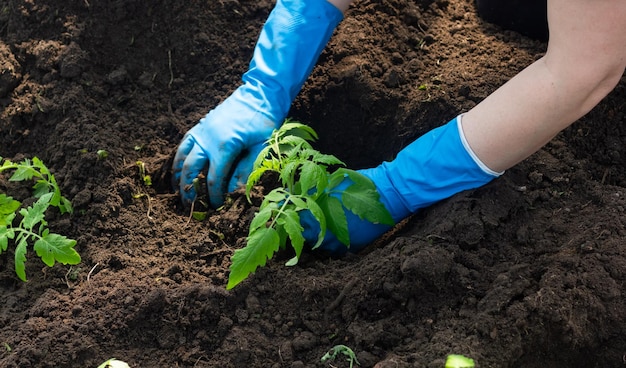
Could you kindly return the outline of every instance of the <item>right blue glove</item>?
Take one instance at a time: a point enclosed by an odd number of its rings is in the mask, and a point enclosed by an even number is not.
[[[173,186],[180,194],[184,203],[189,204],[195,200],[197,194],[193,184],[198,175],[208,167],[207,180],[208,195],[212,206],[217,208],[224,202],[224,195],[246,181],[252,169],[253,162],[274,129],[282,124],[295,97],[300,90],[337,25],[343,17],[342,12],[325,0],[278,0],[260,34],[249,69],[243,76],[243,84],[229,97],[207,115],[183,137],[173,161]]]
[[[430,131],[400,151],[396,158],[390,162],[385,162],[374,168],[358,171],[373,181],[380,195],[380,199],[397,223],[420,210],[464,190],[476,188],[485,184],[502,174],[489,169],[475,155],[465,140],[461,125],[461,115],[445,125]],[[327,252],[334,256],[340,256],[349,251],[355,253],[360,251],[391,228],[389,225],[375,224],[360,218],[344,208],[347,218],[350,237],[350,247],[340,243],[332,232],[327,231],[323,242],[317,249]],[[308,244],[313,244],[317,241],[320,230],[317,220],[308,212],[302,212],[301,223],[304,229],[303,234]]]

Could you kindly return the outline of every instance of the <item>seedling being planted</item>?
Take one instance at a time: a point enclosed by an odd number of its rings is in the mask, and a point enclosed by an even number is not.
[[[313,149],[310,142],[317,139],[317,134],[312,128],[298,122],[287,120],[279,129],[275,130],[256,160],[246,184],[246,194],[250,202],[250,191],[266,172],[276,172],[282,185],[272,190],[264,197],[259,209],[251,222],[246,246],[235,251],[232,261],[227,289],[231,289],[245,279],[259,267],[265,266],[266,262],[280,249],[285,249],[289,243],[296,255],[285,264],[291,266],[297,264],[304,248],[303,228],[300,220],[304,211],[308,211],[319,225],[320,230],[316,243],[312,246],[313,250],[321,245],[327,230],[331,231],[341,243],[349,247],[350,243],[347,221],[343,207],[360,217],[374,223],[394,224],[392,217],[379,199],[379,195],[372,181],[358,172],[344,168],[345,164],[333,155],[323,154]],[[340,167],[332,172],[328,171],[335,167]]]
[[[32,194],[36,200],[31,206],[23,207],[21,202],[4,193],[0,193],[0,253],[7,251],[10,239],[15,245],[15,272],[21,280],[26,281],[25,266],[27,247],[31,243],[36,253],[47,266],[51,267],[57,262],[65,264],[78,264],[81,259],[78,253],[74,249],[76,241],[49,231],[45,215],[50,206],[58,208],[61,213],[73,213],[71,202],[62,195],[54,177],[41,160],[35,157],[31,160],[26,159],[19,163],[15,163],[1,157],[0,173],[9,170],[14,170],[8,181],[20,181],[31,180],[35,181]],[[19,220],[18,225],[13,223]]]

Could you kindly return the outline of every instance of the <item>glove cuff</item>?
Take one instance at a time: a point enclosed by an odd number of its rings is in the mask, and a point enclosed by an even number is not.
[[[497,172],[491,169],[485,164],[482,161],[475,153],[470,146],[466,139],[462,126],[462,121],[463,115],[459,115],[456,119],[457,123],[457,128],[462,143],[467,152],[478,166],[486,173],[493,176],[498,177],[505,173],[503,172]]]
[[[248,70],[243,76],[244,87],[254,99],[255,109],[265,115],[279,126],[286,116],[293,101],[315,65],[319,56],[332,35],[333,31],[343,18],[342,12],[326,0],[278,0],[262,29]]]
[[[371,178],[375,182],[381,196],[381,199],[397,222],[422,209],[462,191],[479,187],[489,182],[502,174],[491,170],[479,160],[467,143],[463,134],[461,124],[461,117],[457,117],[445,125],[430,131],[403,149],[393,161],[384,163],[374,169],[367,170],[363,173]]]
[[[465,140],[461,125],[461,117],[457,117],[445,125],[430,131],[403,149],[393,161],[383,163],[375,168],[359,171],[374,182],[380,195],[380,199],[397,223],[419,210],[464,190],[476,188],[485,184],[502,174],[491,170],[478,159]],[[387,225],[373,224],[354,215],[350,211],[346,211],[351,244],[349,251],[357,252],[389,229]],[[326,237],[319,249],[339,256],[349,250],[337,241],[333,234],[327,232]],[[308,226],[313,230],[305,234],[305,238],[311,241],[315,241],[320,228]]]

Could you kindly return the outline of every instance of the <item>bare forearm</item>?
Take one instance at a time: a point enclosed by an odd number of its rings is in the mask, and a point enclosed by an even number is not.
[[[465,115],[463,121],[463,129],[468,143],[481,161],[494,171],[503,171],[529,156],[545,144],[559,132],[584,115],[612,90],[624,71],[626,64],[626,6],[621,0],[549,0],[548,9],[551,31],[551,38],[546,55],[513,78]]]
[[[328,2],[329,2],[339,9],[341,11],[345,13],[346,10],[348,9],[350,5],[354,0],[328,0]]]
[[[561,131],[588,112],[597,102],[597,95],[590,95],[588,86],[582,85],[577,88],[557,79],[547,66],[544,59],[540,59],[510,80],[464,116],[463,121],[463,130],[470,146],[481,160],[491,169],[497,171],[504,171],[535,152]]]

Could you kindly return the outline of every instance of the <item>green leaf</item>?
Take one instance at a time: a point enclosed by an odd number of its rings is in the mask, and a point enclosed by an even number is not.
[[[42,179],[37,181],[33,187],[33,197],[38,198],[39,198],[43,195],[49,193],[53,188],[49,185],[48,181]]]
[[[281,170],[279,175],[282,185],[288,188],[289,184],[293,182],[293,178],[295,174],[296,170],[297,170],[301,163],[299,162],[293,161],[286,164],[285,164],[283,168]]]
[[[272,257],[279,247],[279,234],[272,228],[266,228],[262,227],[251,234],[248,238],[246,247],[236,250],[231,259],[232,263],[230,269],[231,270],[227,286],[227,289],[231,289],[245,279],[259,267],[265,266],[267,259]]]
[[[21,280],[25,282],[27,281],[25,271],[25,267],[27,248],[27,238],[21,238],[16,246],[14,258],[15,260],[15,270],[17,275]]]
[[[374,183],[366,176],[356,171],[344,168],[340,168],[331,175],[330,181],[331,183],[329,187],[331,191],[345,180],[352,181],[352,184],[340,191],[336,191],[336,193],[341,193],[341,199],[344,206],[360,218],[365,219],[373,223],[378,224],[378,223],[392,226],[396,224],[390,213],[380,201],[380,196]]]
[[[307,125],[290,119],[287,119],[281,127],[281,131],[284,131],[284,134],[295,135],[307,140],[308,141],[312,141],[317,140],[318,136],[314,129]]]
[[[15,212],[20,208],[21,204],[19,201],[15,200],[11,197],[4,194],[5,193],[0,193],[0,226],[6,225],[10,225],[15,215]]]
[[[284,228],[288,235],[290,240],[296,254],[296,258],[300,258],[304,245],[305,240],[302,234],[304,230],[300,223],[300,218],[297,212],[293,208],[288,210],[284,211],[281,217],[284,221]]]
[[[389,212],[380,201],[378,191],[367,189],[364,190],[355,184],[346,188],[342,193],[341,198],[344,206],[362,219],[365,219],[375,224],[383,224],[391,226],[395,225],[395,222]]]
[[[276,188],[266,195],[263,202],[264,203],[268,202],[279,203],[285,200],[290,195],[282,188]]]
[[[61,198],[61,202],[59,205],[59,209],[61,213],[61,214],[68,213],[72,214],[73,212],[73,207],[71,201],[70,201],[66,198],[62,196]]]
[[[465,357],[466,356],[460,355],[452,354],[448,356],[445,364],[445,368],[473,368],[475,367],[475,363],[473,359]]]
[[[252,171],[247,180],[246,185],[246,195],[248,199],[249,202],[250,200],[250,194],[251,190],[255,184],[259,181],[262,176],[268,169],[269,168],[263,167],[258,167],[258,168]]]
[[[59,234],[49,233],[46,231],[44,236],[37,240],[34,245],[34,249],[37,254],[47,266],[52,267],[56,261],[65,264],[77,264],[81,261],[81,257],[74,249],[76,241]]]
[[[33,205],[25,209],[20,210],[20,213],[23,217],[21,224],[23,228],[27,229],[32,230],[35,225],[39,223],[44,223],[45,212],[49,206],[49,202],[53,195],[53,193],[48,193],[39,198]]]
[[[273,210],[271,207],[265,207],[256,213],[250,225],[249,230],[249,234],[253,233],[258,229],[262,227],[266,226],[267,221],[271,218]]]
[[[341,184],[348,176],[344,169],[340,168],[334,172],[329,176],[329,184],[328,186],[330,190],[334,189],[335,188]]]
[[[297,136],[289,135],[290,136],[285,136],[280,142],[281,145],[292,146],[290,147],[295,147],[299,145],[302,147],[310,147],[310,144],[303,138]]]
[[[29,166],[18,166],[13,174],[9,179],[9,181],[20,181],[29,180],[33,178],[35,176],[40,176],[40,175],[33,167]]]
[[[277,232],[279,236],[279,249],[286,249],[286,246],[288,235],[286,231],[283,226],[276,226],[275,229]]]
[[[297,265],[298,261],[299,261],[299,257],[297,255],[289,259],[284,265],[289,267]]]
[[[13,239],[15,236],[15,231],[11,228],[4,226],[0,226],[0,253],[7,250],[8,248],[8,241],[9,239]]]
[[[308,209],[316,220],[317,220],[320,226],[320,233],[318,234],[318,238],[317,242],[313,245],[312,250],[318,247],[322,244],[327,228],[327,223],[325,215],[321,207],[313,200],[307,200]]]
[[[272,148],[268,145],[267,144],[260,152],[255,160],[253,164],[253,168],[257,168],[261,166],[261,165],[267,158],[270,154]]]
[[[114,358],[113,358],[103,362],[100,366],[99,364],[98,368],[130,368],[128,364],[126,362],[118,360]]]
[[[316,193],[322,193],[327,186],[328,180],[328,175],[326,171],[321,167],[310,161],[306,161],[301,168],[300,175],[301,193],[308,193],[310,189],[316,188]]]
[[[206,219],[208,212],[202,211],[193,211],[192,214],[193,219],[197,221],[203,221]]]
[[[366,176],[356,171],[349,169],[341,168],[336,171],[342,174],[347,177],[356,185],[361,188],[365,189],[376,190],[376,187],[372,180]]]
[[[39,172],[43,175],[50,177],[51,177],[51,173],[47,167],[44,164],[42,160],[35,156],[32,160],[32,165],[37,168]],[[25,162],[25,163],[30,161],[27,160],[23,161]]]
[[[327,154],[320,153],[319,151],[312,149],[307,150],[303,150],[301,156],[317,164],[321,164],[325,166],[336,165],[345,165],[345,163],[337,158],[336,156]]]
[[[349,246],[350,242],[349,230],[348,227],[347,220],[344,208],[341,202],[338,198],[328,195],[323,195],[318,202],[326,217],[333,220],[328,222],[328,228],[337,238],[343,245]]]
[[[288,195],[288,200],[295,205],[297,209],[305,209],[308,207],[306,202],[301,195],[290,195],[289,197]]]
[[[9,160],[7,158],[2,164],[0,167],[0,170],[4,171],[4,170],[15,167],[16,165]],[[2,160],[4,159],[1,155],[0,158],[0,160]]]

